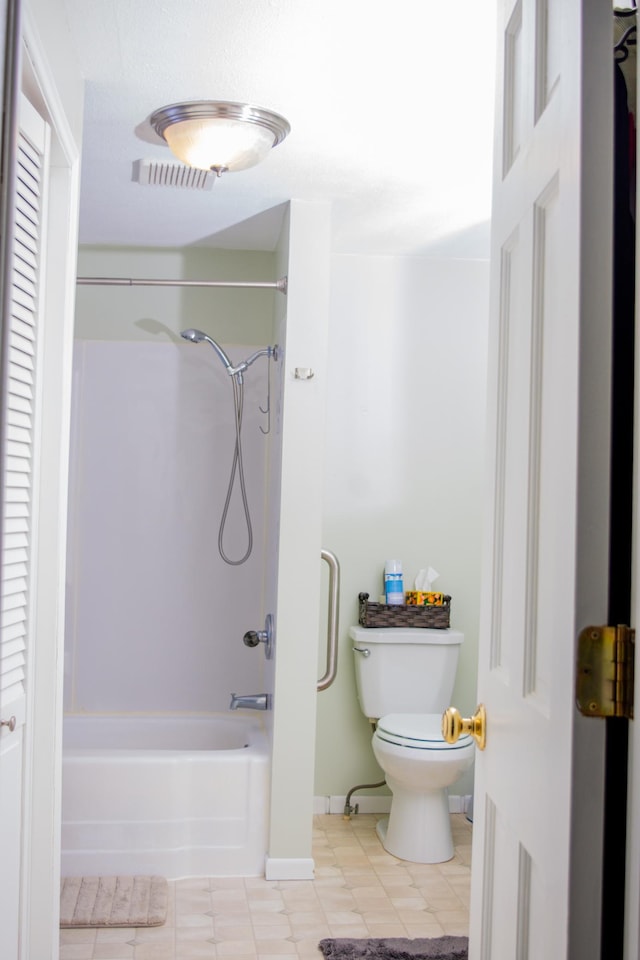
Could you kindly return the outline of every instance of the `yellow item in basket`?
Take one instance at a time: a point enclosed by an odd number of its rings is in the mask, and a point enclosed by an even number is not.
[[[406,605],[433,606],[442,606],[444,603],[444,594],[441,592],[407,591],[405,597]]]

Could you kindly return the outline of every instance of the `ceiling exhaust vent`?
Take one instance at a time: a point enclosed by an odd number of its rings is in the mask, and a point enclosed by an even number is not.
[[[139,159],[133,162],[132,181],[144,185],[169,186],[200,190],[211,190],[216,178],[215,172],[203,170],[180,164],[176,164]]]

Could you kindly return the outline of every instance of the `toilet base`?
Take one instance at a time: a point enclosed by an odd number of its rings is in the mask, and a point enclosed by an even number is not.
[[[452,859],[454,852],[449,815],[448,796],[445,789],[422,794],[393,789],[393,784],[387,782],[393,793],[390,816],[379,821],[375,829],[386,851],[401,859],[418,863],[440,863]]]

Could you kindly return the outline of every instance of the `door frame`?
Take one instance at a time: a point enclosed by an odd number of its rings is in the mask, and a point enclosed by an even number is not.
[[[591,245],[587,238],[607,234],[603,241],[609,251],[613,251],[613,56],[603,57],[602,35],[613,31],[611,9],[593,0],[581,0],[582,86],[599,95],[599,122],[595,124],[582,99],[579,152],[584,173],[580,199],[582,232],[580,259],[581,334],[579,347],[590,363],[581,365],[577,541],[577,591],[575,601],[575,624],[580,629],[593,623],[607,623],[610,487],[609,482],[610,448],[601,449],[598,438],[610,434],[611,405],[610,400],[612,353],[612,262],[602,263],[599,254],[602,245]],[[574,718],[569,905],[570,956],[600,956],[603,884],[602,869],[604,833],[604,767],[606,756],[606,725],[584,717],[575,708]],[[584,185],[599,181],[604,189],[586,192]],[[594,545],[588,553],[583,545],[588,535]],[[594,582],[600,586],[596,597],[588,585]],[[577,636],[572,638],[576,664]],[[593,476],[600,477],[600,484],[593,483]]]
[[[636,654],[634,708],[635,722],[631,721],[629,727],[626,860],[624,960],[636,960],[640,955],[640,824],[638,814],[640,810],[640,731],[637,726],[640,719],[640,665]],[[632,570],[630,626],[637,628],[640,611],[640,524],[639,520],[640,502],[640,332],[637,319],[640,315],[640,226],[636,207],[636,282],[635,309],[636,323],[635,356],[634,439],[634,480]],[[640,94],[640,77],[637,77],[636,95]]]
[[[52,129],[47,211],[42,233],[42,295],[40,303],[42,334],[38,390],[46,402],[41,404],[38,430],[35,441],[40,450],[38,475],[47,481],[36,485],[38,524],[33,543],[34,571],[33,616],[25,748],[25,770],[23,808],[23,860],[21,902],[21,958],[37,956],[45,960],[58,956],[59,922],[61,781],[67,493],[71,391],[71,365],[73,341],[80,172],[80,146],[72,131],[33,15],[27,7],[23,12],[22,91]]]

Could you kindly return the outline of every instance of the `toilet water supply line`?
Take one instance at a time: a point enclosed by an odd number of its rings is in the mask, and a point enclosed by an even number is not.
[[[378,788],[386,785],[386,778],[381,781],[374,783],[360,784],[350,789],[345,798],[345,805],[343,811],[343,820],[350,820],[352,814],[358,814],[360,806],[356,803],[353,807],[351,804],[351,796],[357,791],[369,788]],[[377,725],[377,721],[371,719],[372,730],[375,732]]]
[[[360,790],[368,788],[378,788],[386,785],[386,780],[383,779],[382,781],[375,783],[357,785],[350,789],[346,797],[343,813],[343,820],[350,820],[352,814],[358,814],[359,810],[359,806],[356,802],[355,806],[351,806],[350,800],[353,793]]]

